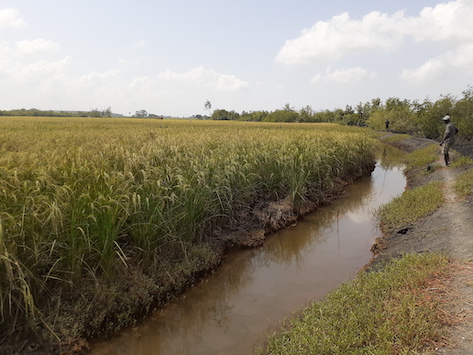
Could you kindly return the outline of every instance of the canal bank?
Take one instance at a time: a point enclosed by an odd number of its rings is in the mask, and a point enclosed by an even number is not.
[[[446,287],[445,295],[446,309],[448,313],[444,316],[453,320],[447,328],[447,336],[443,343],[436,347],[435,354],[473,354],[473,263],[473,191],[470,185],[466,194],[459,196],[456,190],[456,183],[462,175],[472,171],[473,167],[473,150],[469,142],[457,142],[452,155],[452,163],[449,167],[445,166],[438,142],[428,139],[391,134],[385,134],[380,139],[410,153],[430,148],[434,156],[432,161],[415,165],[407,169],[407,189],[413,189],[434,182],[441,183],[446,202],[439,208],[428,216],[386,232],[375,246],[377,253],[370,266],[374,268],[379,268],[389,260],[393,258],[398,258],[407,253],[442,252],[452,258],[452,276]]]

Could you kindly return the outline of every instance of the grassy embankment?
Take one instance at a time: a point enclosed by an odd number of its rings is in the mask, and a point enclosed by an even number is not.
[[[473,190],[473,168],[471,168],[473,165],[473,160],[468,157],[462,157],[451,164],[451,167],[461,167],[465,166],[471,167],[464,171],[458,175],[456,180],[453,186],[454,191],[459,198],[465,198],[471,195]]]
[[[102,331],[111,331],[130,324],[156,304],[164,303],[193,282],[198,273],[215,267],[221,259],[221,248],[216,242],[216,232],[238,223],[238,216],[259,201],[290,197],[296,211],[299,204],[307,198],[320,198],[332,188],[334,179],[348,177],[373,164],[373,142],[368,131],[327,124],[297,125],[223,122],[104,119],[13,118],[0,118],[0,337],[33,331],[40,336],[66,343],[81,337],[91,337]]]
[[[427,253],[422,255],[410,254],[390,263],[381,270],[361,273],[356,279],[343,285],[321,301],[313,303],[283,325],[280,330],[270,336],[266,347],[262,353],[269,354],[408,354],[421,352],[426,346],[440,340],[443,332],[444,318],[440,296],[434,292],[435,287],[430,287],[438,278],[448,274],[448,260],[444,255]],[[377,214],[382,230],[386,232],[414,221],[436,210],[445,200],[439,183],[435,182],[408,190],[378,210]],[[425,169],[429,164],[433,164],[437,159],[437,146],[431,145],[407,155],[404,160],[409,174],[419,169],[429,174],[436,168]],[[396,136],[390,139],[397,141],[407,138]]]
[[[415,221],[425,216],[434,211],[444,203],[444,195],[441,187],[443,183],[437,182],[430,183],[413,189],[408,189],[401,195],[395,198],[389,203],[381,207],[377,212],[377,216],[382,232],[388,232],[394,229]],[[406,165],[405,174],[427,174],[432,172],[439,167],[433,163],[438,159],[437,154],[438,147],[434,145],[430,145],[422,149],[416,150],[405,156],[404,161]],[[430,170],[425,169],[426,166],[431,166]]]

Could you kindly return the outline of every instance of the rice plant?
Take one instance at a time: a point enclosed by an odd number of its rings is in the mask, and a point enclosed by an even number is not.
[[[328,124],[274,124],[231,122],[182,121],[162,121],[129,119],[0,118],[0,329],[13,320],[37,316],[42,297],[57,291],[80,290],[82,284],[91,280],[121,279],[123,268],[139,268],[144,271],[162,260],[161,250],[172,243],[181,246],[212,242],[214,231],[236,223],[238,211],[254,205],[257,201],[290,197],[296,210],[300,202],[312,196],[321,197],[332,189],[334,179],[357,175],[373,164],[375,143],[369,131]]]

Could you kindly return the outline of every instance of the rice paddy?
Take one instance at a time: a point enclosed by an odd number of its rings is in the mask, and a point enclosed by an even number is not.
[[[215,232],[237,223],[239,212],[249,208],[259,201],[276,200],[289,197],[296,211],[301,202],[312,197],[321,197],[332,189],[335,179],[359,175],[373,164],[376,141],[370,131],[331,124],[284,124],[200,121],[75,118],[0,117],[0,329],[2,333],[13,332],[24,326],[46,328],[60,338],[58,319],[51,316],[52,310],[61,307],[61,298],[84,298],[84,288],[117,282],[128,283],[135,271],[150,278],[160,266],[173,279],[178,278],[167,264],[167,259],[177,257],[169,249],[179,249],[179,259],[194,260],[193,271],[181,271],[180,275],[191,274],[207,267],[208,259],[215,258]],[[161,298],[159,279],[150,293],[156,298]],[[75,335],[83,336],[86,331],[80,328]],[[139,300],[148,307],[153,300]]]

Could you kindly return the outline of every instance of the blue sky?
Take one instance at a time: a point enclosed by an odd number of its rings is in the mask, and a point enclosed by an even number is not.
[[[231,1],[207,0],[196,1],[184,0],[128,1],[0,0],[0,109],[34,108],[60,110],[84,110],[112,108],[113,112],[127,115],[143,109],[155,114],[182,117],[207,113],[203,104],[209,99],[213,108],[238,111],[275,110],[288,104],[298,110],[309,105],[315,110],[342,108],[379,97],[384,100],[390,97],[422,101],[427,98],[434,102],[442,95],[459,96],[473,81],[473,0],[438,1],[410,0],[343,1],[293,0],[288,1],[250,0]]]

